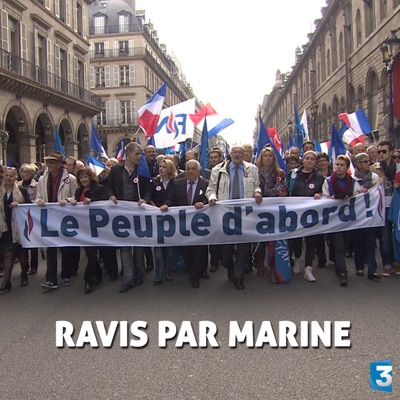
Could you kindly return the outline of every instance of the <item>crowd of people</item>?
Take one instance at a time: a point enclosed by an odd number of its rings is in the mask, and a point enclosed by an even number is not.
[[[394,273],[400,275],[400,263],[393,245],[393,227],[389,215],[392,194],[398,187],[395,177],[400,154],[388,140],[367,147],[360,142],[351,149],[351,156],[339,155],[332,166],[328,154],[315,152],[312,141],[304,141],[302,148],[293,147],[284,154],[289,174],[280,168],[274,150],[268,146],[261,150],[256,160],[252,145],[234,145],[226,158],[219,148],[213,148],[208,152],[209,166],[202,172],[197,149],[188,150],[183,159],[176,155],[157,154],[156,149],[150,144],[143,149],[151,178],[138,178],[138,167],[142,158],[142,147],[134,139],[125,148],[126,158],[120,162],[116,159],[107,159],[104,171],[98,176],[81,161],[54,150],[40,163],[1,168],[0,225],[1,241],[0,263],[1,293],[12,289],[12,271],[15,264],[20,263],[20,286],[28,286],[28,276],[38,273],[39,251],[46,260],[45,282],[41,286],[47,290],[58,289],[58,259],[61,252],[61,280],[65,286],[70,286],[72,278],[85,263],[83,276],[85,293],[90,294],[106,275],[111,282],[121,278],[119,292],[124,293],[143,283],[147,274],[153,273],[153,285],[173,281],[177,265],[185,264],[191,288],[198,289],[202,279],[207,279],[222,266],[237,290],[243,290],[246,273],[255,268],[258,276],[263,277],[268,265],[271,282],[275,284],[281,283],[274,261],[274,242],[223,244],[170,247],[104,246],[78,247],[58,247],[24,249],[21,245],[14,208],[23,203],[34,203],[43,208],[48,203],[57,203],[61,206],[107,200],[116,204],[120,201],[129,201],[158,207],[162,213],[175,206],[192,206],[199,210],[207,204],[211,207],[222,200],[252,198],[259,205],[265,197],[311,197],[317,200],[325,198],[346,199],[369,190],[376,185],[384,185],[386,214],[385,226],[364,228],[356,231],[342,231],[289,239],[291,271],[298,275],[304,268],[304,279],[309,282],[316,282],[313,270],[314,259],[318,268],[325,268],[328,258],[334,263],[340,286],[346,286],[348,282],[346,259],[354,256],[354,268],[356,276],[363,277],[366,264],[368,280],[378,280]],[[378,274],[377,251],[382,259],[382,273]],[[304,250],[303,266],[301,259]]]

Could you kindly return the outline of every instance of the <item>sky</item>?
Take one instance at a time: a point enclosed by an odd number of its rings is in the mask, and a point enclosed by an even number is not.
[[[209,102],[220,115],[231,118],[236,122],[220,133],[231,144],[252,143],[252,138],[258,105],[262,104],[264,96],[272,90],[278,68],[282,72],[290,71],[295,62],[295,47],[308,43],[307,34],[315,30],[314,20],[321,17],[321,8],[326,4],[325,0],[309,0],[305,1],[293,0],[249,0],[242,2],[231,0],[205,0],[198,2],[183,0],[136,0],[136,10],[145,10],[146,21],[151,21],[157,31],[160,43],[165,43],[169,54],[173,53],[177,57],[188,82],[190,83],[197,98],[205,104]]]

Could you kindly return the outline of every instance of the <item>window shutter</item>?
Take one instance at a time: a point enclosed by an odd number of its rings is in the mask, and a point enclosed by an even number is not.
[[[66,24],[69,26],[71,26],[71,0],[65,0],[66,14]]]
[[[110,66],[105,66],[105,87],[111,87],[111,75]]]
[[[115,117],[116,125],[120,125],[121,123],[121,116],[120,112],[121,108],[120,106],[120,102],[121,101],[117,100],[115,102]]]
[[[120,86],[119,75],[119,67],[118,65],[114,65],[114,86],[116,87]]]
[[[77,20],[78,14],[78,10],[76,2],[76,0],[72,0],[73,2],[73,28],[75,32],[78,32],[78,18]]]
[[[56,17],[60,18],[60,5],[59,0],[55,0],[55,13]]]
[[[136,100],[132,100],[130,101],[130,105],[131,123],[134,125],[136,122]]]
[[[95,88],[95,69],[94,67],[90,67],[90,88]]]
[[[131,86],[135,86],[135,66],[136,65],[132,64],[130,65],[129,66],[129,85]]]
[[[134,40],[130,40],[128,41],[129,51],[129,55],[132,56],[134,55]]]
[[[85,90],[88,90],[88,85],[87,72],[88,70],[87,63],[85,63],[83,64],[84,70],[84,86]]]
[[[113,54],[115,57],[119,55],[119,42],[117,41],[113,41],[113,46],[114,54]]]
[[[55,62],[54,71],[56,82],[56,89],[60,90],[61,88],[61,84],[60,86],[61,80],[61,73],[60,54],[60,47],[57,43],[54,48],[54,54]]]
[[[106,104],[106,120],[107,126],[111,126],[113,125],[111,119],[112,121],[112,116],[111,101],[107,101]]]
[[[2,46],[3,50],[7,51],[8,53],[9,49],[9,35],[8,18],[8,14],[6,11],[2,10],[1,13],[1,19],[2,31],[1,29],[2,35]]]
[[[20,22],[21,42],[21,56],[22,60],[21,67],[21,71],[22,75],[25,75],[26,70],[26,66],[24,62],[25,61],[27,61],[27,34],[26,25],[22,22]]]
[[[88,29],[87,23],[88,25],[87,12],[86,8],[83,4],[82,7],[82,24],[83,30],[82,35],[85,40],[87,39],[87,27]]]
[[[44,4],[46,9],[50,10],[50,0],[45,0]]]

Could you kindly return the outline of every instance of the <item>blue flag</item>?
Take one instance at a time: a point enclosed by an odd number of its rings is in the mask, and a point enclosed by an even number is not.
[[[295,127],[295,146],[300,148],[298,149],[302,149],[302,145],[305,137],[305,133],[304,128],[301,122],[296,104],[297,103],[294,103],[294,107]]]
[[[56,127],[54,135],[54,150],[56,150],[63,154],[64,158],[65,157],[65,153],[64,148],[62,144],[58,129],[58,127]]]
[[[268,140],[269,136],[264,124],[260,115],[259,116],[259,129],[257,143],[256,148],[257,146],[256,158],[257,160],[259,155],[267,143],[271,143]]]
[[[322,151],[320,143],[318,142],[314,139],[313,138],[314,150],[314,151],[318,153]]]
[[[95,173],[97,175],[99,175],[105,168],[105,164],[91,155],[89,154],[87,154],[85,164],[91,168]]]
[[[142,153],[140,162],[138,166],[137,167],[137,175],[140,176],[147,178],[150,180],[152,179],[150,173],[147,163],[146,159],[143,153]]]
[[[204,118],[204,122],[202,132],[200,145],[200,149],[199,160],[202,170],[202,175],[204,179],[205,177],[205,170],[208,166],[208,135],[207,122],[207,118]],[[207,112],[206,115],[207,117]]]
[[[181,142],[180,145],[179,150],[179,154],[180,158],[181,158],[185,157],[185,155],[188,149],[187,144],[187,142],[185,141],[183,142]]]
[[[154,135],[152,135],[149,139],[147,143],[147,146],[151,145],[155,147],[155,142]]]
[[[342,154],[345,155],[346,153],[346,149],[341,138],[339,133],[334,125],[332,123],[332,132],[330,142],[330,147],[328,155],[332,163],[334,163],[338,155]]]
[[[258,142],[262,144],[262,143],[265,138],[265,143],[262,147],[258,147],[258,151],[257,158],[266,144],[270,145],[274,151],[279,167],[287,174],[289,173],[289,170],[285,162],[280,153],[269,137],[267,130],[260,116],[259,119],[259,123],[260,125],[258,138],[259,137],[263,138]]]
[[[107,154],[102,144],[94,125],[92,125],[89,140],[89,150],[91,150],[97,153],[99,157],[103,157],[108,158]]]

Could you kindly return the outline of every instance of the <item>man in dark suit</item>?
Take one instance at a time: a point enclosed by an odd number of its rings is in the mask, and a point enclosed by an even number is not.
[[[176,206],[181,206],[194,205],[196,209],[202,209],[207,202],[207,199],[205,195],[208,184],[208,181],[200,176],[201,172],[201,168],[200,163],[196,160],[189,160],[186,165],[186,178],[175,179],[171,201],[171,205]],[[200,245],[198,246],[187,246],[182,248],[184,259],[189,271],[190,282],[193,288],[197,289],[200,285],[200,277],[209,278],[207,273],[208,255],[208,245]]]
[[[151,198],[151,185],[150,180],[142,176],[139,176],[137,167],[140,163],[142,151],[141,146],[135,142],[131,142],[126,147],[126,160],[122,163],[112,167],[109,175],[108,188],[110,198],[116,205],[118,200],[124,200],[137,202],[140,205],[144,203],[149,203]],[[129,291],[135,285],[142,285],[144,276],[144,252],[143,248],[137,247],[121,247],[121,259],[123,271],[123,283],[119,290],[122,293]]]

